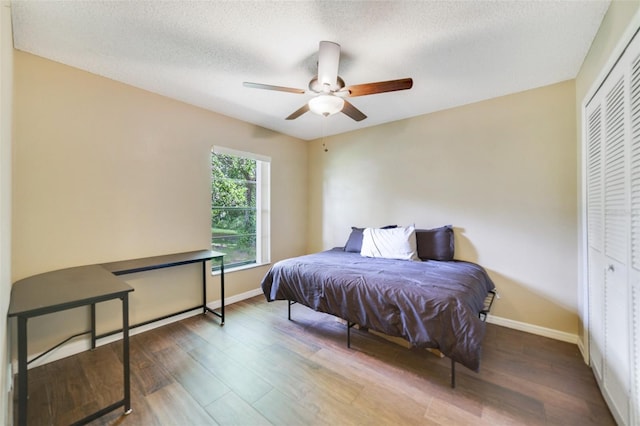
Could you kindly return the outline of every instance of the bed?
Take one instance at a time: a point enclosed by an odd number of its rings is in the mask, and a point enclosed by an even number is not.
[[[426,237],[414,232],[414,240],[418,246],[415,251],[426,257],[425,241],[433,242],[435,230],[447,249],[420,261],[414,261],[383,257],[369,257],[361,255],[367,250],[359,245],[349,246],[353,235],[363,228],[355,228],[345,246],[317,253],[279,261],[272,266],[260,283],[267,301],[289,300],[289,316],[291,303],[300,303],[312,309],[339,317],[347,321],[347,333],[354,324],[392,336],[404,338],[414,347],[436,349],[451,359],[452,373],[452,386],[455,386],[455,362],[459,363],[474,371],[479,371],[482,343],[486,326],[484,321],[495,296],[495,286],[484,269],[475,263],[453,260],[453,230],[450,226],[433,230],[417,230],[431,233]]]

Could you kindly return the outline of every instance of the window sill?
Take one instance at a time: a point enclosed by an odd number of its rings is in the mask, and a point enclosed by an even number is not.
[[[234,272],[251,269],[266,266],[272,264],[269,262],[265,262],[263,263],[254,263],[240,266],[227,268],[227,267],[224,268],[225,274],[232,272]],[[220,270],[215,270],[217,271],[212,271],[211,275],[213,276],[220,275]]]

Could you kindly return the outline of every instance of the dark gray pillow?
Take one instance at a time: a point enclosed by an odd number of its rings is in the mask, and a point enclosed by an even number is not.
[[[442,227],[428,230],[420,229],[416,229],[416,238],[418,257],[422,260],[445,260],[443,261],[453,260],[454,256],[454,234],[452,225],[447,225]]]
[[[360,252],[362,244],[363,236],[363,232],[364,228],[352,227],[351,233],[344,247],[344,251],[349,252]]]
[[[344,247],[344,251],[349,252],[355,252],[360,253],[362,245],[363,237],[363,230],[366,228],[351,227],[352,231]],[[389,225],[381,228],[382,229],[388,229],[397,228],[397,225]]]

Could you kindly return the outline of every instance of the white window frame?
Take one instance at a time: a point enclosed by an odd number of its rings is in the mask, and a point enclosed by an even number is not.
[[[256,263],[249,264],[225,269],[225,271],[231,271],[251,268],[270,263],[270,170],[271,158],[263,155],[242,151],[220,146],[213,146],[211,151],[215,154],[220,154],[252,159],[256,161],[256,177],[257,181],[256,190]]]

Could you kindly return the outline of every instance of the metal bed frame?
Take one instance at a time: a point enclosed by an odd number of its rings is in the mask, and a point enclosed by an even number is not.
[[[498,290],[494,289],[489,292],[485,298],[484,303],[483,309],[478,314],[480,319],[484,322],[486,322],[488,314],[489,314],[494,301],[498,295],[497,291]],[[346,320],[345,319],[347,328],[347,347],[351,349],[351,328],[358,324],[357,323]],[[451,358],[451,388],[455,388],[456,384],[455,375],[455,368],[456,362]],[[291,300],[287,300],[288,310],[288,320],[292,320],[291,315],[291,306],[298,303],[298,302]],[[366,330],[369,328],[363,327],[362,330]]]

